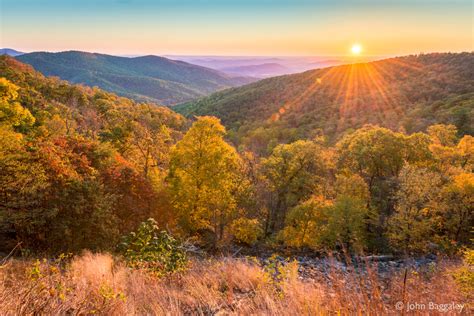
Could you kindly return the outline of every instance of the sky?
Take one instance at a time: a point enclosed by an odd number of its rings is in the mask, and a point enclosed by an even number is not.
[[[362,46],[362,54],[376,56],[394,56],[416,53],[474,51],[473,0],[326,0],[154,0],[0,0],[0,47],[17,49],[24,52],[77,50],[126,55],[154,54],[159,55],[223,55],[246,56],[341,56],[350,54],[352,46],[357,43]]]

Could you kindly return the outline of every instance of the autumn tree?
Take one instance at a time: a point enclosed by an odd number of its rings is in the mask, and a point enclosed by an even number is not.
[[[4,78],[0,78],[0,124],[5,124],[10,126],[17,127],[32,125],[35,121],[35,118],[31,114],[29,110],[24,108],[17,100],[19,87]]]
[[[454,175],[460,172],[474,172],[474,136],[466,135],[458,141],[456,137],[456,128],[451,125],[435,125],[436,129],[430,130],[431,136],[431,143],[429,148],[433,156],[436,160],[438,169],[447,174]]]
[[[365,248],[366,244],[366,223],[368,219],[368,215],[367,203],[369,198],[369,194],[367,186],[362,178],[357,175],[338,175],[335,185],[335,194],[334,199],[330,200],[320,195],[316,195],[292,208],[288,214],[285,227],[280,235],[286,244],[295,247],[300,247],[305,246],[320,250],[324,249],[329,250],[344,248],[349,251],[361,250]]]
[[[261,223],[256,219],[251,219],[244,217],[239,217],[232,222],[230,230],[232,235],[235,240],[241,243],[248,245],[254,245],[261,236],[262,238],[263,231],[261,227]]]
[[[131,110],[121,112],[111,111],[113,113],[106,113],[108,120],[107,128],[101,132],[101,138],[113,144],[120,154],[135,164],[137,168],[142,172],[143,176],[154,182],[159,183],[164,178],[169,161],[169,152],[172,145],[180,134],[172,127],[180,128],[183,122],[182,117],[171,113],[167,110],[161,109],[149,104],[141,104],[136,106]]]
[[[261,166],[261,173],[266,181],[272,196],[269,202],[269,212],[266,220],[265,233],[267,234],[275,232],[283,228],[285,222],[288,209],[294,207],[301,201],[307,199],[315,192],[319,190],[318,186],[326,172],[327,168],[323,148],[318,142],[301,140],[288,144],[282,144],[277,146],[268,158],[262,159]]]
[[[110,166],[105,167],[101,171],[101,182],[103,183],[106,193],[115,197],[114,209],[114,213],[117,218],[117,225],[121,234],[127,233],[134,230],[142,222],[148,218],[152,217],[161,221],[168,209],[164,205],[168,200],[158,198],[158,193],[154,188],[152,184],[140,171],[135,168],[133,164],[127,161],[122,157],[117,154]]]
[[[422,164],[426,159],[430,159],[430,153],[428,149],[429,141],[423,134],[414,134],[410,136],[384,128],[367,125],[347,135],[336,144],[339,157],[337,166],[339,170],[357,174],[362,177],[367,184],[370,195],[370,203],[366,206],[376,212],[376,220],[372,221],[368,228],[374,247],[382,249],[387,246],[384,236],[386,218],[391,215],[394,210],[394,195],[397,189],[398,175],[406,163],[413,163]]]
[[[216,241],[222,239],[225,228],[229,222],[236,207],[236,201],[235,194],[239,157],[234,148],[224,141],[225,129],[220,123],[218,119],[213,117],[198,117],[181,141],[176,144],[171,151],[170,168],[167,180],[174,207],[179,216],[181,225],[186,232],[194,233],[201,229],[211,229],[216,236]]]
[[[462,245],[469,244],[472,237],[472,229],[474,226],[474,174],[463,172],[454,176],[450,182],[443,189],[441,193],[441,198],[438,215],[441,228],[440,237],[444,239],[446,244],[454,242],[458,245]]]
[[[31,154],[27,149],[26,142],[24,135],[14,132],[11,128],[4,126],[0,126],[0,249],[4,251],[9,251],[14,247],[16,242],[16,229],[18,224],[27,227],[32,227],[36,221],[29,222],[29,218],[23,217],[25,211],[29,212],[30,210],[38,205],[41,193],[48,185],[46,181],[47,177],[46,172],[43,166],[39,161],[32,159]],[[15,218],[18,214],[19,218]]]
[[[457,155],[455,164],[459,166],[463,170],[467,172],[474,172],[474,137],[469,135],[465,135],[458,143],[456,147]]]
[[[364,249],[367,245],[368,231],[369,227],[368,223],[372,220],[368,207],[370,199],[370,195],[367,184],[358,174],[341,175],[337,176],[335,185],[336,197],[332,207],[328,208],[327,220],[328,220],[325,239],[327,246],[332,249],[338,247],[342,247],[349,251],[359,251]]]
[[[457,138],[457,130],[456,126],[452,125],[437,124],[431,126],[427,128],[427,132],[435,144],[443,146],[452,146],[456,144]]]
[[[397,250],[406,253],[421,253],[427,251],[430,245],[435,239],[436,227],[438,226],[435,215],[439,204],[438,199],[443,182],[441,176],[437,173],[424,168],[420,168],[412,166],[405,166],[400,175],[400,187],[396,195],[396,202],[395,211],[388,221],[388,233],[389,239],[393,247]]]
[[[369,126],[364,127],[344,137],[337,145],[339,156],[339,168],[343,169],[347,169],[362,176],[368,184],[369,190],[373,195],[375,191],[376,180],[397,176],[404,164],[405,152],[405,144],[403,135],[384,128]]]
[[[286,245],[298,248],[303,247],[307,247],[315,249],[322,249],[325,245],[326,238],[330,233],[328,223],[328,210],[332,205],[332,201],[325,199],[322,195],[314,196],[299,204],[290,210],[286,218],[286,225],[279,235],[281,239]]]

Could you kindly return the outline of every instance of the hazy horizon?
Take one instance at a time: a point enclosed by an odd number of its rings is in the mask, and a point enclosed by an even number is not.
[[[164,57],[172,59],[173,57],[192,58],[217,58],[221,59],[228,58],[230,59],[241,58],[263,59],[268,58],[286,58],[291,59],[314,58],[355,58],[351,53],[343,54],[338,54],[330,55],[326,54],[304,55],[274,55],[270,54],[262,55],[247,55],[243,54],[239,55],[231,54],[188,54],[182,53],[184,54],[152,53],[154,52],[146,53],[129,54],[125,53],[113,53],[101,51],[95,51],[76,49],[49,50],[41,49],[27,51],[14,47],[10,47],[2,46],[0,49],[6,50],[7,49],[15,50],[24,54],[41,52],[50,53],[59,53],[75,51],[96,54],[110,55],[112,56],[133,58],[147,56],[155,56]],[[388,54],[384,55],[366,54],[356,56],[357,60],[364,59],[371,59],[369,60],[401,57],[411,55],[415,55],[437,53],[454,53],[473,52],[473,50],[469,50],[461,50],[455,51],[451,50],[441,51],[422,51],[403,54]]]
[[[273,55],[269,54],[263,55],[249,55],[241,54],[243,55],[221,54],[173,54],[149,53],[126,54],[128,53],[112,53],[101,51],[92,51],[76,49],[50,50],[40,49],[27,51],[14,47],[6,47],[0,47],[3,50],[9,49],[17,51],[25,54],[41,52],[50,53],[58,53],[74,51],[96,54],[101,54],[122,57],[131,57],[129,58],[147,56],[176,57],[181,57],[198,58],[202,57],[209,58],[263,58],[322,58],[345,57],[351,57],[351,54],[317,55]],[[366,54],[362,57],[385,58],[397,57],[399,55],[370,55]],[[451,53],[448,51],[436,51],[431,52],[415,52],[410,54],[437,53]],[[452,52],[455,53],[464,52],[462,51]]]
[[[434,0],[404,1],[387,1],[383,2],[371,0],[316,1],[298,0],[221,1],[213,0],[200,1],[140,0],[70,1],[46,0],[41,1],[25,0],[1,0],[1,22],[0,45],[22,51],[58,51],[77,50],[115,55],[246,56],[252,57],[265,56],[303,57],[314,56],[348,56],[352,46],[358,44],[362,46],[361,56],[397,56],[422,53],[473,51],[472,23],[472,2],[467,0],[444,1]]]

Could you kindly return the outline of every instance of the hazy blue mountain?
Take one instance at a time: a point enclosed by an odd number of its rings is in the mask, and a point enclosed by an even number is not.
[[[261,78],[276,76],[289,73],[291,70],[286,67],[281,65],[277,63],[262,63],[264,64],[249,65],[237,66],[221,68],[220,70],[229,74],[233,74],[243,76],[247,76]]]
[[[9,48],[1,48],[0,51],[0,55],[5,55],[14,56],[12,57],[18,56],[23,54],[25,53]]]
[[[262,78],[272,76],[277,76],[287,74],[292,74],[314,69],[339,65],[357,62],[366,62],[384,58],[380,56],[360,56],[356,58],[353,56],[196,56],[174,55],[170,55],[166,57],[176,60],[180,60],[197,65],[214,69],[232,74],[249,75]],[[280,69],[276,69],[272,71],[265,70],[266,67],[276,67],[276,64],[281,65]]]
[[[17,57],[20,61],[31,65],[37,70],[48,76],[56,76],[74,83],[79,83],[97,87],[140,101],[149,101],[167,105],[172,105],[177,103],[189,101],[216,91],[245,84],[256,80],[249,78],[232,76],[218,71],[200,66],[156,56],[146,56],[130,58],[76,51],[68,51],[56,53],[38,52],[25,54]]]

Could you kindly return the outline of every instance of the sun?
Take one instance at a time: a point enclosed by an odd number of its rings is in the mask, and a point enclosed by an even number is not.
[[[362,51],[362,46],[359,44],[354,44],[351,49],[352,54],[357,55],[359,55]]]

